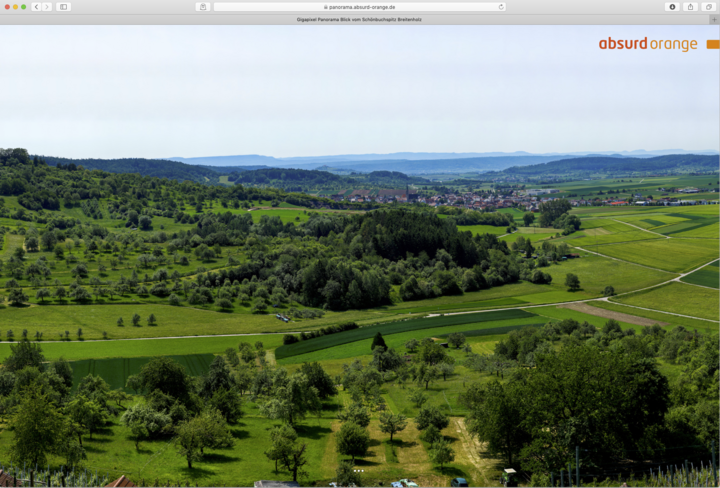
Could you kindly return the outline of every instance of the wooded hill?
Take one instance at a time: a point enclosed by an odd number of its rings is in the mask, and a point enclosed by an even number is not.
[[[91,158],[87,159],[74,159],[50,156],[40,156],[49,166],[76,167],[81,166],[86,169],[106,171],[112,173],[136,173],[142,176],[148,176],[171,179],[181,181],[186,180],[211,184],[219,184],[219,177],[223,173],[206,167],[190,165],[174,161],[138,158],[104,159]]]
[[[487,173],[486,176],[512,175],[523,176],[581,176],[595,174],[610,174],[614,175],[629,174],[655,174],[684,173],[717,171],[720,166],[720,157],[716,155],[709,155],[680,154],[660,156],[651,158],[586,157],[559,160],[546,163],[527,166],[515,166],[499,172]]]
[[[418,177],[412,177],[400,172],[390,171],[375,171],[365,174],[360,173],[343,176],[330,173],[326,171],[276,168],[269,168],[230,174],[229,181],[246,186],[271,187],[297,192],[321,189],[345,189],[359,187],[368,189],[380,187],[385,188],[393,188],[404,187],[410,184],[429,184],[428,180]]]

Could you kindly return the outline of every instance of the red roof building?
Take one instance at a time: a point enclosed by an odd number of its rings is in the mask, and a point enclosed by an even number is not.
[[[121,477],[107,485],[106,484],[106,488],[109,487],[114,487],[112,488],[119,487],[135,487],[137,486],[133,483],[123,475]]]

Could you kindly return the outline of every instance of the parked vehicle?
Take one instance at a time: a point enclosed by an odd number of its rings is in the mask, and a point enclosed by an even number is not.
[[[467,487],[469,486],[467,482],[464,478],[455,478],[451,480],[451,487]]]
[[[517,487],[518,485],[517,478],[516,474],[518,473],[513,469],[509,468],[504,470],[505,471],[501,474],[500,483],[505,487]]]
[[[418,487],[418,484],[409,479],[402,479],[398,481],[402,484],[403,487],[409,488],[413,488]]]

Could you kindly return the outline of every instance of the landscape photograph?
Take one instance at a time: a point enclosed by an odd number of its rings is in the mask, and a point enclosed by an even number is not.
[[[213,26],[4,26],[0,33],[0,76],[7,91],[33,94],[5,99],[0,117],[0,486],[359,486],[406,487],[487,486],[717,486],[720,421],[720,76],[711,52],[606,52],[596,47],[602,38],[702,38],[705,26],[362,26]]]

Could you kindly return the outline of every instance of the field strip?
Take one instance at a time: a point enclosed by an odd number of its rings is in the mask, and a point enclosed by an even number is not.
[[[566,308],[587,314],[604,318],[613,319],[623,322],[644,326],[651,326],[655,324],[666,326],[671,324],[646,318],[609,310],[594,307],[586,303],[572,303],[570,304],[560,305],[556,308]]]
[[[250,333],[229,334],[207,335],[176,336],[156,337],[133,338],[113,339],[98,339],[78,341],[50,341],[42,340],[38,343],[62,343],[67,344],[98,343],[104,343],[120,341],[135,341],[156,340],[179,339],[190,339],[205,338],[228,337],[257,336],[275,335],[298,334],[302,332],[287,332],[272,332]]]
[[[621,262],[657,271],[659,271],[671,274],[678,274],[673,272],[656,268],[651,267],[635,263],[617,258],[592,251],[576,246],[572,246],[579,250],[600,256],[611,259]],[[607,245],[621,244],[623,243],[613,243]]]
[[[675,313],[661,310],[647,308],[631,305],[624,303],[618,302],[614,302],[607,300],[607,301],[614,304],[638,309],[648,311],[660,313],[682,317],[687,318],[705,321],[717,324],[720,322],[714,320],[708,319],[692,316]]]
[[[655,235],[666,238],[666,239],[670,239],[670,236],[666,236],[658,233],[653,232],[647,229],[645,229],[627,222],[623,222],[615,219],[610,219],[612,220],[619,223],[625,224],[643,231],[654,234]]]
[[[717,288],[710,287],[693,283],[683,281],[679,281],[682,279],[680,278],[675,278],[675,279],[671,281],[675,281],[680,282],[680,283],[698,287],[714,290],[718,291],[717,290]]]

